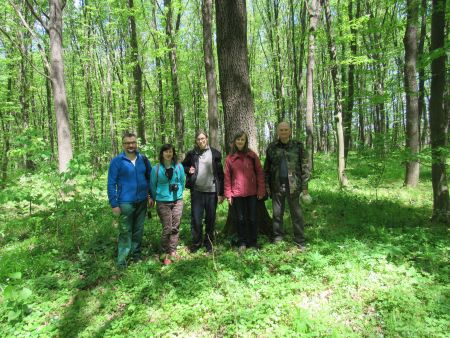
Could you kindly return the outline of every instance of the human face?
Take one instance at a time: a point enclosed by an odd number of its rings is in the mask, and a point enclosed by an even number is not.
[[[235,145],[238,150],[241,151],[244,149],[247,139],[246,140],[246,135],[243,135],[241,136],[235,140]]]
[[[279,140],[283,143],[288,143],[289,139],[291,135],[291,130],[288,124],[284,122],[283,122],[279,124],[277,128],[277,133]]]
[[[203,134],[199,134],[196,139],[196,143],[198,147],[202,150],[205,149],[208,143],[208,138]]]
[[[164,151],[163,152],[163,158],[165,163],[171,163],[173,159],[173,149],[171,148],[169,149],[168,149]]]
[[[137,142],[135,137],[125,137],[122,142],[123,148],[125,152],[127,155],[134,154],[136,154],[135,153],[137,149]]]

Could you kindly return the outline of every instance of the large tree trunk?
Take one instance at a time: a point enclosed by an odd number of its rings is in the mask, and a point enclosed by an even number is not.
[[[146,145],[145,125],[144,102],[143,95],[142,74],[142,70],[140,66],[136,24],[134,12],[134,5],[133,0],[128,0],[129,15],[128,17],[130,28],[130,37],[131,57],[131,61],[133,65],[134,94],[135,98],[135,102],[137,107],[138,119],[138,131],[137,135],[143,145]]]
[[[406,164],[405,185],[413,187],[417,185],[419,178],[419,163],[417,156],[420,147],[419,128],[418,94],[416,76],[417,44],[417,32],[418,10],[419,8],[417,0],[407,0],[407,25],[404,38],[405,55],[404,76],[404,81],[406,97],[406,149],[410,158]]]
[[[311,172],[312,172],[313,168],[314,140],[313,111],[314,107],[313,84],[313,78],[315,63],[315,37],[317,26],[320,10],[320,3],[316,0],[312,0],[309,10],[310,23],[309,24],[309,36],[308,57],[306,75],[306,146],[308,153],[308,165]]]
[[[338,170],[338,177],[341,187],[344,187],[348,185],[348,181],[345,172],[344,138],[342,119],[342,96],[340,76],[337,65],[336,49],[331,30],[331,14],[328,0],[322,0],[322,5],[325,11],[326,26],[328,42],[328,48],[332,66],[331,67],[331,72],[334,88],[335,116],[337,139]]]
[[[254,113],[254,109],[249,77],[247,39],[247,17],[245,1],[233,0],[216,0],[216,19],[217,41],[220,83],[225,123],[225,147],[229,150],[233,134],[239,130],[244,130],[249,135],[249,147],[255,151],[258,151]],[[270,236],[272,232],[271,221],[264,203],[257,203],[257,222],[260,232]],[[235,232],[235,219],[232,207],[230,209],[225,230],[226,234]]]
[[[446,65],[445,54],[443,53],[432,60],[431,67],[431,87],[430,110],[430,122],[432,157],[432,175],[433,197],[433,219],[444,221],[448,223],[450,219],[449,214],[449,193],[446,172],[447,149],[448,139],[447,131],[448,129],[448,116],[444,107],[444,103],[443,96],[446,83]],[[445,16],[446,0],[433,0],[431,31],[431,43],[430,52],[433,53],[444,48],[445,34]]]
[[[173,13],[172,0],[164,0],[164,5],[166,9],[166,24],[167,44],[170,63],[172,84],[172,91],[174,107],[174,114],[177,146],[177,152],[181,160],[184,157],[184,117],[181,102],[179,84],[178,80],[177,59],[175,37],[178,25],[177,24],[174,32],[172,21]],[[179,22],[179,13],[178,15],[177,22]]]
[[[62,0],[49,0],[50,11],[49,32],[50,39],[51,71],[51,76],[57,127],[59,171],[64,172],[67,170],[69,161],[73,158],[71,137],[65,84],[64,79],[63,47],[62,40],[62,13],[63,9]]]
[[[215,70],[215,66],[212,42],[212,0],[202,0],[202,7],[203,31],[203,42],[204,60],[206,79],[207,84],[208,104],[209,139],[209,144],[220,151],[220,145],[218,131],[218,110],[217,112],[218,103]]]

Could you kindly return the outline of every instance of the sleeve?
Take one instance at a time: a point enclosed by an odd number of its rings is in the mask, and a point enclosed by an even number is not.
[[[119,206],[118,199],[118,183],[119,165],[119,161],[115,159],[113,159],[110,163],[108,171],[107,188],[108,199],[110,204],[112,208]]]
[[[157,165],[156,165],[151,169],[150,182],[150,196],[154,201],[156,198],[156,190],[157,186],[156,185],[158,172],[157,167]]]
[[[256,153],[254,154],[255,174],[256,172],[257,189],[257,195],[260,196],[264,196],[266,192],[264,173],[260,160]]]
[[[301,182],[302,190],[307,190],[308,188],[308,183],[310,179],[311,175],[310,166],[309,168],[308,159],[308,151],[304,148],[303,143],[300,143],[300,151],[301,171]]]
[[[189,151],[184,159],[181,164],[182,164],[185,174],[188,174],[189,172],[189,170],[192,165],[192,151]]]
[[[270,144],[266,151],[266,155],[264,163],[264,177],[265,181],[266,191],[270,191],[270,182],[271,176],[270,178],[271,172],[271,161],[269,149],[270,149]]]
[[[224,194],[224,174],[223,167],[221,161],[222,157],[220,152],[218,152],[217,161],[217,174],[219,181],[219,191],[218,196],[223,196]]]
[[[224,181],[224,195],[227,199],[228,198],[232,197],[231,176],[231,163],[229,156],[228,156],[225,161]]]

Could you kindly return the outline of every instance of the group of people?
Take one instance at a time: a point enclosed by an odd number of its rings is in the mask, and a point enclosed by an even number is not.
[[[194,148],[188,152],[181,164],[178,160],[175,148],[172,144],[165,144],[161,147],[157,164],[152,167],[148,158],[138,152],[136,135],[132,133],[125,133],[122,138],[123,152],[111,160],[108,173],[108,196],[112,211],[119,219],[119,231],[117,265],[121,268],[126,267],[129,260],[138,261],[142,259],[141,250],[144,222],[148,208],[156,207],[157,213],[163,226],[161,239],[162,261],[164,265],[168,265],[179,258],[177,251],[180,224],[183,208],[183,193],[185,188],[190,189],[191,207],[191,228],[192,242],[189,250],[193,253],[203,247],[210,253],[213,249],[217,204],[226,200],[236,214],[238,243],[240,250],[258,246],[257,201],[265,199],[268,195],[272,198],[273,218],[273,241],[278,242],[284,239],[283,218],[286,200],[288,201],[294,232],[294,242],[301,249],[305,249],[304,224],[300,203],[300,195],[308,196],[307,184],[310,176],[307,163],[307,157],[302,143],[291,138],[291,128],[287,122],[280,122],[277,127],[277,140],[268,146],[263,169],[257,154],[248,147],[248,135],[241,130],[233,138],[230,154],[225,159],[225,171],[222,165],[222,154],[216,149],[209,146],[207,134],[203,131],[197,132]],[[203,232],[203,220],[206,226]]]

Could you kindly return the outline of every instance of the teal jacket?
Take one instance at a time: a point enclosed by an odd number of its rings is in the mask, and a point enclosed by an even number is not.
[[[164,165],[160,163],[156,165],[152,168],[150,180],[150,192],[153,199],[160,202],[173,202],[182,199],[184,190],[185,182],[185,173],[182,165],[178,163],[176,164],[172,164],[171,167],[174,168],[174,172],[172,178],[170,182],[166,174]],[[175,185],[179,188],[175,190],[169,188]]]

